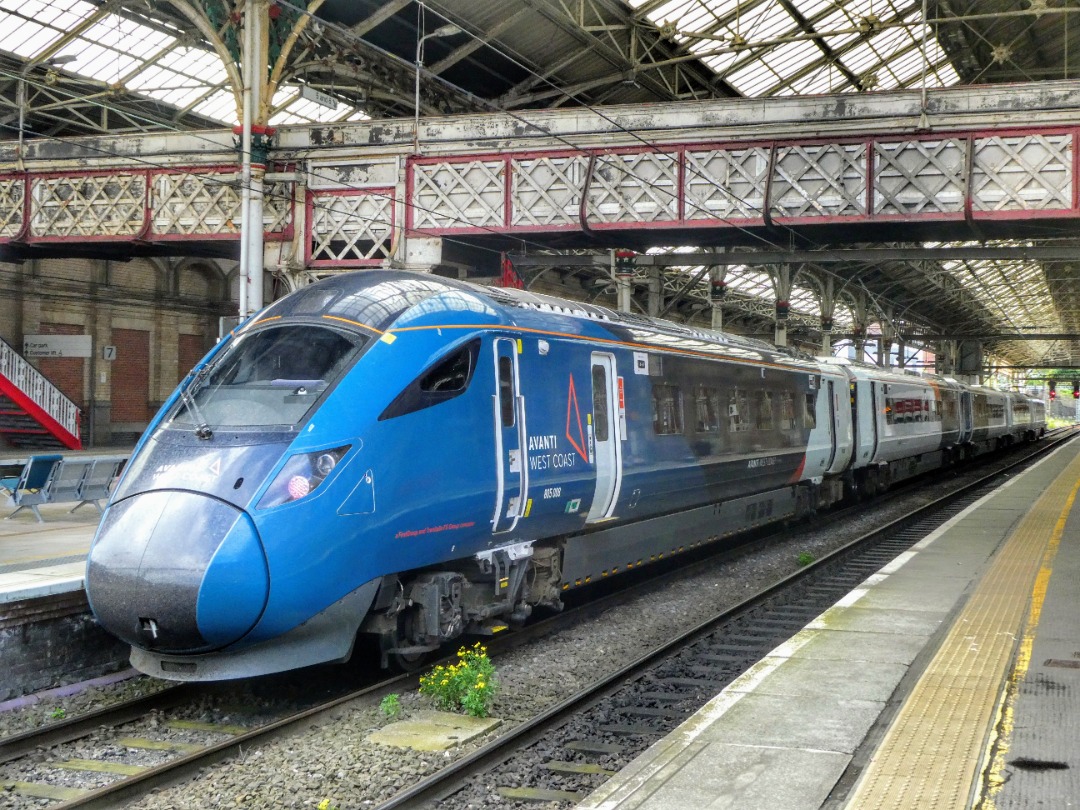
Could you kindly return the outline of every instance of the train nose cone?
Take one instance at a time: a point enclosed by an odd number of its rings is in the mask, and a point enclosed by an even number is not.
[[[108,511],[89,554],[86,581],[87,597],[96,616],[104,627],[131,645],[162,652],[195,653],[216,649],[237,641],[254,626],[265,606],[269,590],[269,578],[265,556],[257,532],[248,515],[232,506],[196,493],[177,491],[152,491],[114,504]]]

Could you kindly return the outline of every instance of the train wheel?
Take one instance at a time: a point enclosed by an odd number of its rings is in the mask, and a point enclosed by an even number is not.
[[[423,668],[432,655],[439,648],[434,648],[418,646],[411,640],[411,615],[408,610],[398,614],[396,632],[380,634],[380,645],[383,659],[387,664],[403,672],[414,672]]]
[[[382,635],[380,639],[381,652],[386,665],[402,672],[415,672],[423,668],[432,655],[432,650],[410,647],[408,641],[402,638],[394,638],[388,635]]]

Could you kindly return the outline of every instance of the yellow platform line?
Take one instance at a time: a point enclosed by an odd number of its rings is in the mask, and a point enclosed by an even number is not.
[[[848,810],[923,808],[966,810],[970,805],[974,786],[994,721],[1009,665],[1016,650],[1033,589],[1057,525],[1064,525],[1080,480],[1079,454],[1036,502],[1005,543],[952,626],[943,643],[905,703],[866,768],[847,803]]]
[[[995,729],[986,753],[986,762],[974,805],[985,810],[994,810],[996,797],[1005,783],[1006,756],[1011,745],[1015,719],[1014,713],[1018,687],[1024,680],[1030,667],[1036,633],[1047,593],[1053,565],[1068,518],[1080,489],[1080,481],[1077,480],[1054,527],[1037,575],[1031,597],[1031,605],[1013,665],[997,708]]]

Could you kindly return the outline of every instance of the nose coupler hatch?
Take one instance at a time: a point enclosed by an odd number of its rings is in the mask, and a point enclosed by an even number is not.
[[[156,619],[148,617],[140,617],[138,620],[138,634],[145,641],[147,646],[151,646],[157,641],[159,633]]]

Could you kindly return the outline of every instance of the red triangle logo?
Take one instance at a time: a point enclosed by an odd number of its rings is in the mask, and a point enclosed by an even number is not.
[[[585,441],[578,402],[572,374],[569,379],[566,425],[566,437],[570,443],[585,461],[589,461],[588,453],[583,448]],[[576,419],[577,435],[577,441],[571,433],[572,425],[571,410]]]

